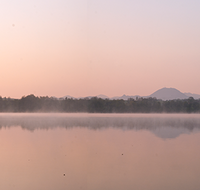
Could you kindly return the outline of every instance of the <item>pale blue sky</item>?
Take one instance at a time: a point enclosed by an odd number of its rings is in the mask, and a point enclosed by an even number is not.
[[[68,94],[76,97],[103,94],[110,96],[120,95],[124,94],[131,95],[148,95],[160,88],[165,87],[173,87],[178,89],[183,92],[190,92],[200,94],[200,88],[199,84],[200,78],[199,72],[200,68],[200,1],[188,0],[151,1],[133,0],[55,0],[37,0],[33,1],[17,0],[2,0],[0,3],[0,21],[1,25],[0,36],[0,52],[1,80],[0,84],[1,90],[1,96],[19,97],[33,93],[36,95],[63,96]]]

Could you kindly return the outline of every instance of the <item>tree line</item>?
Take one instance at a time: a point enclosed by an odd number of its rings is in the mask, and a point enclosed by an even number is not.
[[[32,94],[27,96],[24,96],[20,99],[4,98],[0,97],[0,112],[77,112],[100,113],[200,113],[200,99],[197,100],[191,97],[187,99],[179,100],[181,99],[173,100],[169,100],[165,101],[154,98],[140,98],[124,100],[122,99],[115,100],[96,98],[98,97],[88,98],[75,99],[69,98],[61,99],[45,96],[37,97]]]

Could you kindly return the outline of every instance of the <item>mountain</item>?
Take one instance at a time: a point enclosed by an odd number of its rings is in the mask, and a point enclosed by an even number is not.
[[[188,97],[188,96],[178,90],[174,88],[164,88],[160,89],[155,92],[148,97],[151,97],[164,100],[182,99],[187,99]]]
[[[109,99],[109,97],[105,95],[101,94],[97,96],[98,98],[105,99]]]
[[[111,98],[105,95],[101,94],[96,96],[78,97],[78,99],[83,99],[86,98],[90,99],[94,97],[102,98],[103,99],[118,100],[120,99],[127,100],[131,98],[133,99],[140,98],[146,98],[151,97],[164,100],[182,99],[188,99],[189,97],[193,97],[195,99],[200,99],[200,95],[196,94],[188,93],[183,93],[178,90],[174,88],[163,88],[156,91],[152,94],[148,96],[141,96],[137,95],[133,96],[126,95],[120,96],[111,97]],[[62,98],[62,99],[69,98],[77,99],[77,98],[68,95],[63,97]]]
[[[64,98],[73,99],[77,99],[69,95],[66,95],[66,96],[59,98],[62,99],[66,99]]]
[[[114,100],[121,99],[126,100],[131,99],[129,98],[136,99],[137,97],[141,97],[137,95],[133,96],[130,96],[125,95],[121,96],[116,96],[109,99]]]
[[[84,98],[90,99],[94,97],[100,98],[103,99],[110,99],[108,96],[101,94],[100,95],[94,96],[80,97],[77,99],[86,99]]]
[[[185,93],[184,94],[189,97],[193,97],[195,99],[200,99],[200,95],[199,94]]]

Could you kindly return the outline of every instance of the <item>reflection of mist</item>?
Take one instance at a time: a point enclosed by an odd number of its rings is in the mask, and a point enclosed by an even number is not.
[[[32,131],[36,129],[46,129],[46,130],[58,127],[67,129],[75,127],[83,127],[94,130],[101,129],[109,128],[109,127],[122,129],[125,130],[148,130],[152,132],[157,136],[164,138],[174,138],[184,133],[189,133],[200,130],[200,117],[191,115],[192,116],[176,115],[171,117],[170,115],[151,115],[153,116],[145,115],[136,115],[132,114],[128,115],[123,114],[115,115],[99,115],[95,116],[95,114],[91,115],[81,116],[81,114],[74,115],[72,116],[69,114],[59,116],[59,114],[41,115],[36,115],[32,114],[26,115],[21,114],[13,115],[15,114],[9,115],[0,115],[0,128],[5,127],[9,127],[20,126],[24,129]]]

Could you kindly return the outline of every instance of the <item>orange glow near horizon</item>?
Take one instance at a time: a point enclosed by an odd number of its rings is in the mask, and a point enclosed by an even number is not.
[[[104,94],[110,97],[124,95],[137,95],[146,96],[163,87],[172,87],[176,88],[182,92],[188,92],[200,94],[199,80],[200,60],[199,50],[200,48],[200,39],[199,35],[200,29],[199,11],[200,5],[198,2],[191,2],[184,0],[181,4],[177,1],[169,2],[159,2],[149,3],[147,0],[142,3],[115,1],[115,5],[110,1],[83,1],[79,0],[73,1],[52,1],[47,4],[43,1],[26,2],[19,0],[18,3],[8,1],[0,3],[0,21],[2,24],[0,34],[1,43],[0,46],[0,63],[1,69],[0,96],[7,97],[19,98],[25,95],[34,94],[37,96],[54,96],[61,97],[66,95],[70,95],[75,97],[92,96],[100,94]]]

